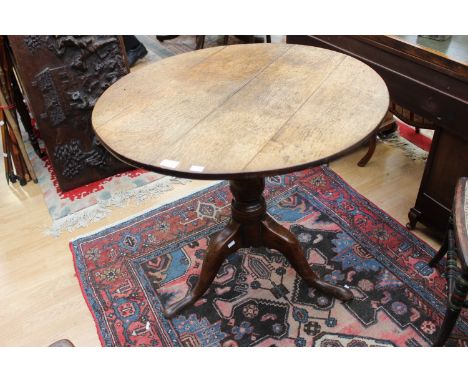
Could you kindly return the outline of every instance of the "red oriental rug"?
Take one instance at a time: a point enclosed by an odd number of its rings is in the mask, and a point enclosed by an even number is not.
[[[426,152],[429,152],[432,143],[432,139],[433,131],[431,130],[426,130],[422,129],[421,132],[428,132],[428,136],[422,133],[417,133],[415,128],[400,121],[397,122],[400,136]]]
[[[223,227],[229,215],[231,195],[228,184],[224,182],[160,208],[149,211],[96,233],[77,239],[70,243],[80,284],[85,298],[93,314],[102,344],[106,346],[429,346],[435,340],[445,312],[446,282],[439,272],[426,264],[434,254],[434,250],[385,213],[355,191],[330,169],[324,166],[286,175],[266,178],[266,196],[269,213],[297,236],[312,267],[328,281],[350,287],[355,297],[352,302],[343,303],[308,287],[279,252],[265,248],[243,249],[230,256],[222,266],[212,286],[196,304],[171,320],[166,320],[161,313],[162,307],[183,297],[196,281],[211,235]],[[459,321],[456,330],[465,334],[468,329],[468,318],[466,314]],[[467,345],[453,340],[450,345]]]

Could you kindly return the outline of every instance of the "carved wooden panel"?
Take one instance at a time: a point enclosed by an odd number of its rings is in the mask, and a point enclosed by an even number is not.
[[[36,119],[50,159],[56,173],[60,187],[65,191],[120,172],[129,167],[111,156],[100,144],[93,132],[91,124],[91,111],[99,96],[115,81],[129,72],[122,42],[120,36],[73,36],[29,35],[27,36],[9,36],[8,39],[13,52],[16,67],[25,91],[32,113]]]

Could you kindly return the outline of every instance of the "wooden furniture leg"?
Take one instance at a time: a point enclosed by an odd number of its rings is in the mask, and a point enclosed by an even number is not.
[[[205,35],[197,35],[196,38],[196,46],[195,48],[196,50],[203,49],[205,41]]]
[[[412,208],[411,208],[408,214],[409,221],[406,225],[407,228],[410,229],[410,230],[415,228],[418,221],[421,215],[421,212],[414,208],[414,207]]]
[[[372,136],[369,141],[369,145],[367,153],[359,160],[358,165],[360,167],[364,167],[369,161],[373,155],[375,151],[377,140],[377,132],[375,132]]]
[[[433,347],[440,347],[444,345],[455,325],[460,312],[464,305],[465,300],[468,292],[468,274],[464,273],[463,275],[458,276],[455,280],[455,285],[451,297],[449,301],[448,306],[444,320],[437,339],[434,343]]]
[[[397,126],[392,113],[388,112],[380,126],[371,137],[369,140],[367,153],[360,159],[358,163],[357,163],[359,167],[364,167],[369,161],[372,157],[376,149],[377,137],[378,134],[387,131],[393,131]]]
[[[299,242],[295,236],[288,230],[279,224],[267,215],[262,222],[263,229],[263,239],[265,247],[276,249],[280,252],[287,258],[291,265],[296,271],[306,282],[310,287],[315,288],[327,294],[344,301],[348,301],[352,299],[353,295],[351,291],[341,287],[322,281],[319,277],[310,267],[305,257]]]
[[[439,250],[436,254],[430,261],[428,264],[430,267],[434,267],[444,256],[447,253],[448,249],[449,239],[449,235],[448,231],[453,230],[453,220],[451,216],[449,219],[449,225],[447,233],[444,238],[444,240]]]
[[[310,267],[305,257],[299,242],[291,232],[272,219],[266,212],[266,205],[263,194],[265,184],[263,178],[251,178],[239,180],[230,180],[230,186],[233,197],[231,210],[232,216],[228,225],[214,237],[209,245],[206,257],[202,266],[201,273],[196,285],[184,298],[167,308],[163,314],[168,318],[172,318],[203,295],[211,284],[222,263],[228,255],[241,248],[250,247],[267,247],[275,249],[283,253],[297,273],[306,281],[308,285],[332,296],[345,301],[352,299],[353,295],[351,291],[341,287],[324,282]]]
[[[171,318],[178,314],[184,308],[191,305],[203,295],[209,287],[226,257],[240,248],[241,241],[239,237],[239,224],[232,220],[224,229],[216,234],[212,239],[208,248],[206,256],[204,260],[199,278],[194,288],[184,298],[167,308],[164,312],[165,317]]]
[[[436,254],[430,261],[428,264],[430,267],[434,267],[444,256],[447,252],[447,238],[445,238],[443,243],[439,250]]]

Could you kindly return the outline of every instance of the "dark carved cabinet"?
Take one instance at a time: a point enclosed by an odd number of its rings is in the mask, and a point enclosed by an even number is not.
[[[120,36],[72,36],[30,35],[28,36],[9,36],[8,40],[13,53],[15,67],[32,113],[37,121],[41,137],[44,141],[51,163],[56,173],[58,182],[62,190],[66,191],[128,169],[127,165],[114,158],[103,148],[93,132],[91,124],[91,111],[99,96],[115,81],[129,72],[123,45]]]

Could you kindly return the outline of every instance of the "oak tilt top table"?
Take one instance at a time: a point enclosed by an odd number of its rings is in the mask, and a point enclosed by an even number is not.
[[[135,166],[179,177],[202,179],[229,179],[233,198],[231,219],[227,226],[211,239],[198,282],[185,298],[166,309],[166,317],[172,317],[202,296],[210,285],[223,261],[228,255],[244,247],[270,247],[283,253],[300,276],[311,286],[345,301],[352,298],[352,293],[345,288],[323,282],[310,267],[297,240],[291,232],[272,219],[267,213],[263,193],[265,176],[282,174],[324,163],[345,154],[367,139],[379,125],[389,107],[389,97],[385,83],[373,69],[352,57],[325,49],[295,45],[277,44],[250,44],[218,47],[191,52],[165,59],[122,78],[105,91],[96,104],[92,116],[92,124],[103,145],[118,158]]]

